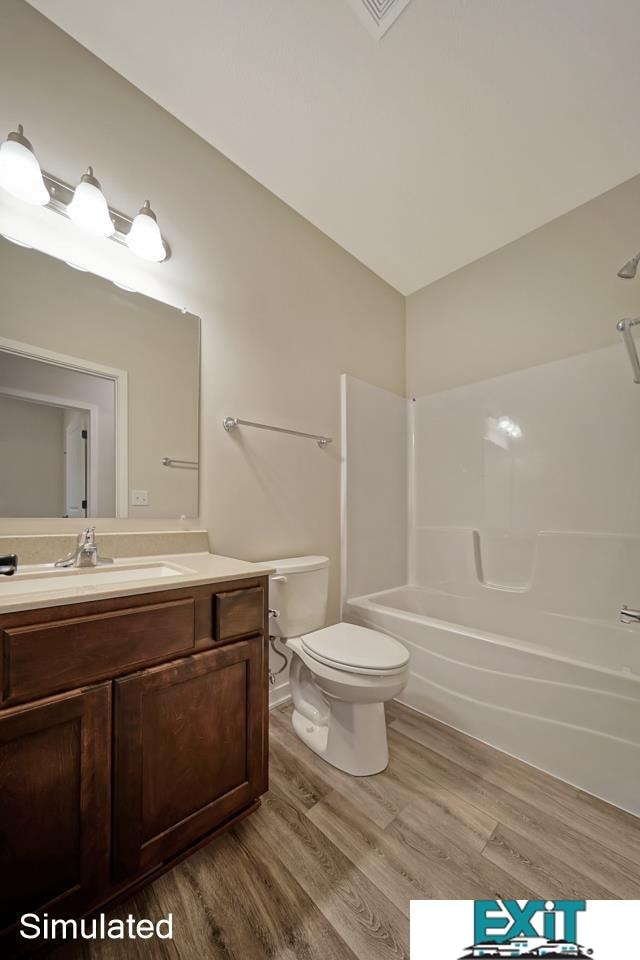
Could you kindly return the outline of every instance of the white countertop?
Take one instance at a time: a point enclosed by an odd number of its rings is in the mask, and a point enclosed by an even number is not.
[[[206,553],[194,553],[116,559],[113,564],[91,568],[55,568],[53,564],[24,565],[11,577],[0,576],[0,614],[119,597],[191,587],[211,583],[262,576],[275,572],[273,568],[227,557]],[[118,580],[120,575],[136,579]]]

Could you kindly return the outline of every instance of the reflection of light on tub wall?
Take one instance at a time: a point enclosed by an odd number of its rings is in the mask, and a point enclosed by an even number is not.
[[[506,416],[501,416],[497,422],[498,428],[506,433],[511,437],[515,439],[518,439],[522,437],[522,431],[519,425]]]
[[[508,449],[509,445],[509,440],[516,440],[521,438],[523,434],[520,426],[507,416],[501,416],[498,418],[488,417],[486,421],[486,426],[485,439],[494,444],[504,449]]]

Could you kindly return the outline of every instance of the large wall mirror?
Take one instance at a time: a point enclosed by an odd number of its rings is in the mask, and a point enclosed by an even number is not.
[[[177,518],[198,516],[198,441],[200,324],[199,319],[31,249],[25,248],[0,237],[0,517],[92,517]]]

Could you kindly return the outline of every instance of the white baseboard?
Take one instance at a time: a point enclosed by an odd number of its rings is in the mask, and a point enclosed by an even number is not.
[[[288,680],[286,682],[277,686],[270,688],[269,697],[269,709],[272,709],[286,702],[291,699],[290,686]]]

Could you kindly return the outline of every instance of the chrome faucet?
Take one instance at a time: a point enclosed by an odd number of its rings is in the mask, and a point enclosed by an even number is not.
[[[11,576],[16,573],[18,566],[18,559],[17,555],[14,554],[10,555],[0,556],[0,575]]]
[[[94,567],[100,565],[113,564],[113,559],[100,556],[98,550],[95,540],[95,527],[87,527],[79,534],[76,549],[66,557],[55,561],[55,566],[67,568],[72,567]]]
[[[625,624],[640,623],[640,610],[631,609],[626,606],[624,606],[620,612],[620,621]]]

